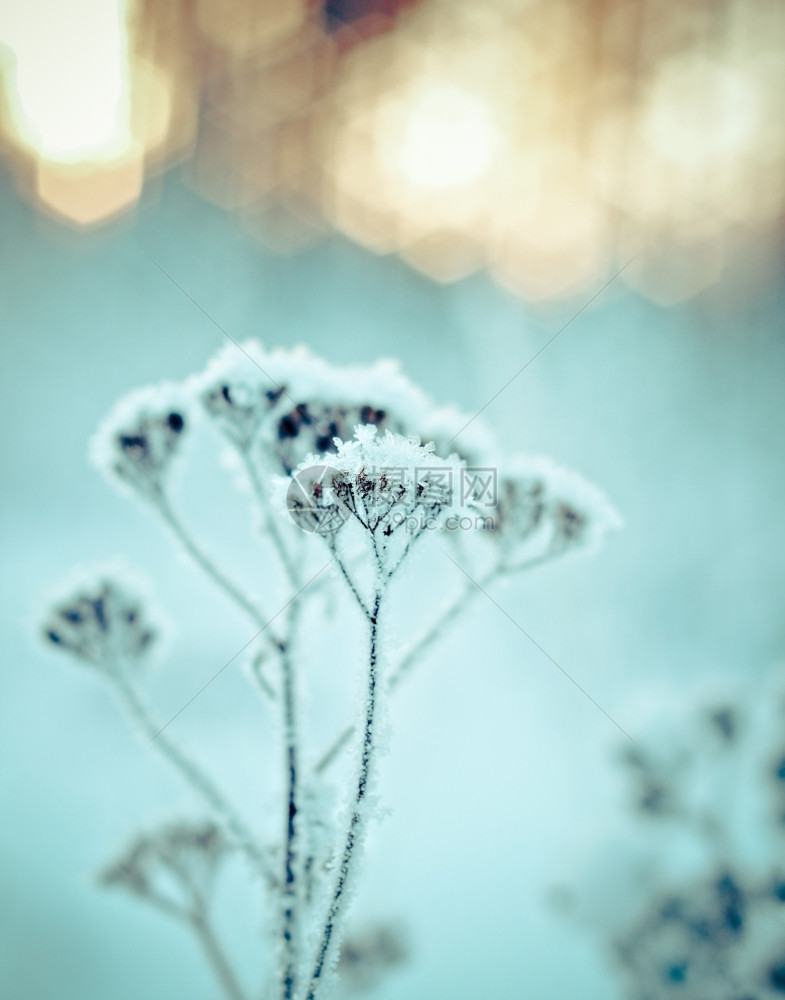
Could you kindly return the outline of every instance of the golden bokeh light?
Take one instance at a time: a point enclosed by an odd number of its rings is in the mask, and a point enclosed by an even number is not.
[[[565,0],[488,0],[480,6],[465,0],[229,0],[202,0],[187,6],[172,0],[75,0],[61,11],[44,0],[32,0],[29,12],[0,27],[12,60],[6,60],[3,132],[17,163],[28,163],[27,187],[45,208],[82,225],[98,223],[133,205],[150,170],[183,158],[186,181],[203,196],[229,212],[266,245],[291,254],[336,229],[378,254],[395,253],[436,281],[454,281],[485,267],[504,286],[535,301],[576,295],[596,286],[635,249],[641,260],[623,280],[660,304],[682,301],[721,280],[730,248],[747,235],[779,226],[785,201],[785,124],[778,105],[785,86],[785,11],[771,0],[742,0],[719,11],[706,4],[680,6],[672,0],[611,0],[601,6]],[[52,32],[39,30],[44,3]]]

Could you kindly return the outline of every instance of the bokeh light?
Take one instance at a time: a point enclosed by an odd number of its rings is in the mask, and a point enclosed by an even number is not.
[[[396,253],[437,281],[453,281],[486,267],[504,286],[534,301],[580,294],[638,253],[623,280],[662,305],[690,298],[722,279],[736,253],[757,237],[777,231],[785,198],[785,130],[777,104],[785,82],[785,13],[770,0],[749,0],[718,11],[705,6],[682,8],[668,0],[619,0],[601,5],[577,5],[571,0],[491,0],[479,7],[464,0],[288,0],[282,3],[204,0],[186,7],[167,0],[82,0],[47,15],[48,31],[39,29],[46,0],[34,0],[26,11],[0,21],[5,47],[3,131],[11,160],[40,205],[82,225],[99,223],[137,202],[147,174],[181,159],[188,182],[269,246],[290,254],[313,244],[333,227],[377,253]],[[661,280],[650,276],[667,256],[682,263]]]

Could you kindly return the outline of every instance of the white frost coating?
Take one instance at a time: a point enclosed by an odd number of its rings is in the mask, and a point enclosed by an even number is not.
[[[304,474],[309,467],[325,463],[331,470],[311,486],[311,493],[303,509],[341,510],[347,522],[364,535],[372,550],[373,561],[365,566],[375,565],[381,581],[389,580],[417,539],[427,532],[444,528],[446,519],[452,514],[466,513],[466,506],[460,506],[460,485],[464,464],[455,457],[445,459],[435,455],[433,444],[422,445],[417,437],[405,437],[387,430],[382,435],[374,425],[356,426],[354,439],[349,441],[333,440],[338,452],[319,459],[312,456],[295,471],[298,481],[310,485]],[[336,537],[342,542],[343,527],[334,533],[324,533],[324,537],[339,562]]]
[[[303,348],[265,350],[259,342],[251,339],[238,346],[228,345],[211,360],[205,371],[188,382],[189,389],[235,445],[247,449],[254,441],[273,453],[288,472],[302,461],[308,451],[330,451],[333,436],[348,437],[355,425],[369,423],[407,435],[416,435],[425,441],[434,441],[438,452],[456,452],[473,464],[483,464],[494,447],[489,430],[478,420],[473,420],[453,407],[439,407],[402,373],[399,362],[385,358],[367,365],[334,366]]]
[[[193,421],[189,406],[189,396],[183,384],[165,382],[133,391],[121,399],[102,422],[91,439],[89,447],[89,461],[123,492],[135,493],[150,499],[165,490],[173,462]]]
[[[508,547],[528,542],[535,534],[544,534],[552,554],[580,551],[592,554],[598,550],[608,533],[624,526],[620,514],[600,490],[577,473],[561,466],[546,458],[518,454],[505,461],[499,472],[497,507],[488,511],[494,517],[495,529],[491,534]]]
[[[377,777],[377,758],[384,745],[382,741],[385,701],[383,688],[380,634],[379,630],[382,592],[381,585],[368,612],[369,630],[369,650],[365,689],[360,708],[360,723],[357,728],[357,754],[353,778],[349,783],[349,792],[343,817],[344,840],[335,857],[333,882],[325,904],[325,913],[316,942],[314,963],[305,1000],[314,1000],[328,989],[333,978],[340,954],[340,945],[349,905],[356,890],[358,859],[366,840],[369,820],[379,808],[375,789]]]

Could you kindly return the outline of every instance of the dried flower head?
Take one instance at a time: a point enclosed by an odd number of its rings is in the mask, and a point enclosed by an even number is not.
[[[365,929],[361,934],[348,934],[341,947],[338,966],[342,989],[354,993],[367,991],[373,989],[387,972],[405,962],[409,954],[409,950],[405,937],[395,925],[382,924]]]
[[[228,439],[241,450],[256,446],[285,474],[290,474],[310,453],[334,454],[336,439],[350,439],[356,425],[369,425],[434,442],[439,452],[469,421],[454,408],[438,408],[401,371],[398,363],[387,358],[368,365],[332,366],[303,347],[266,351],[258,341],[246,341],[239,350],[234,344],[226,347],[209,364],[205,372],[191,381],[189,386]],[[461,436],[458,450],[471,461],[490,445],[488,433],[477,420]]]
[[[770,875],[761,878],[724,868],[651,899],[641,915],[614,940],[614,952],[628,980],[627,996],[633,1000],[667,1000],[678,997],[687,1000],[738,1000],[745,997],[772,998],[785,994],[785,895],[782,878]]]
[[[47,643],[65,651],[85,663],[106,668],[144,660],[152,651],[160,634],[160,627],[151,621],[139,596],[123,582],[117,579],[114,570],[103,571],[97,570],[80,578],[63,591],[63,596],[55,600],[42,625],[42,635]]]
[[[548,552],[555,555],[577,550],[595,551],[608,533],[621,527],[620,515],[600,491],[574,472],[563,468],[547,459],[518,456],[507,463],[499,480],[497,504],[489,530],[510,556],[536,536],[541,539]]]
[[[117,485],[150,499],[160,496],[166,487],[173,460],[178,453],[191,421],[187,409],[187,396],[182,387],[173,383],[163,383],[135,391],[120,400],[100,426],[91,441],[90,456],[92,463]]]
[[[209,895],[219,866],[231,848],[219,827],[209,821],[171,823],[156,831],[137,837],[121,856],[105,868],[99,875],[99,881],[104,887],[120,888],[148,901],[181,910],[188,910],[194,898],[204,900]]]
[[[465,466],[456,458],[444,459],[436,455],[432,444],[424,445],[416,438],[407,438],[389,431],[379,435],[377,426],[358,426],[354,439],[346,442],[336,439],[336,455],[313,458],[298,469],[293,480],[300,487],[302,512],[312,511],[321,525],[317,530],[328,538],[345,523],[353,523],[370,536],[378,564],[383,573],[391,574],[416,538],[426,531],[442,528],[448,515],[458,510],[458,485]],[[319,476],[311,475],[314,468],[319,470]]]

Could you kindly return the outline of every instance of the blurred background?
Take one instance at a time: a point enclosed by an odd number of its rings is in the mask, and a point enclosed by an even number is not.
[[[140,827],[195,806],[170,773],[139,746],[106,692],[88,676],[35,646],[35,617],[48,588],[77,566],[119,555],[150,577],[175,630],[168,662],[149,679],[152,700],[167,719],[249,637],[248,628],[176,555],[150,517],[107,487],[85,461],[87,439],[117,397],[141,384],[192,374],[231,336],[308,347],[338,364],[394,356],[430,395],[475,413],[533,356],[538,356],[482,414],[507,448],[547,454],[599,483],[621,510],[627,526],[597,558],[552,565],[497,594],[504,607],[629,733],[716,685],[754,696],[783,665],[785,440],[782,251],[785,8],[771,0],[680,5],[670,0],[333,0],[70,0],[0,1],[0,307],[4,436],[2,760],[0,993],[14,1000],[216,996],[192,942],[154,913],[97,889],[93,873]],[[354,916],[360,927],[385,920],[405,928],[409,958],[375,988],[378,998],[593,1000],[627,996],[606,949],[550,904],[555,886],[577,892],[610,843],[623,855],[628,814],[612,759],[620,733],[490,602],[482,601],[398,698],[382,788],[391,813],[374,831]],[[276,755],[274,727],[231,669],[177,720],[176,733],[212,765],[251,815],[264,821],[261,762]],[[181,502],[217,553],[253,586],[265,577],[248,537],[247,512],[207,445],[183,476]],[[413,597],[425,606],[461,583],[437,555],[423,554],[409,573]],[[238,963],[251,975],[255,916],[239,908],[225,914]],[[337,631],[313,648],[315,689],[330,697],[329,651],[349,625],[338,615]],[[312,709],[314,747],[335,728]],[[617,905],[603,883],[588,883],[607,910]],[[756,818],[749,813],[746,839],[756,846]]]

